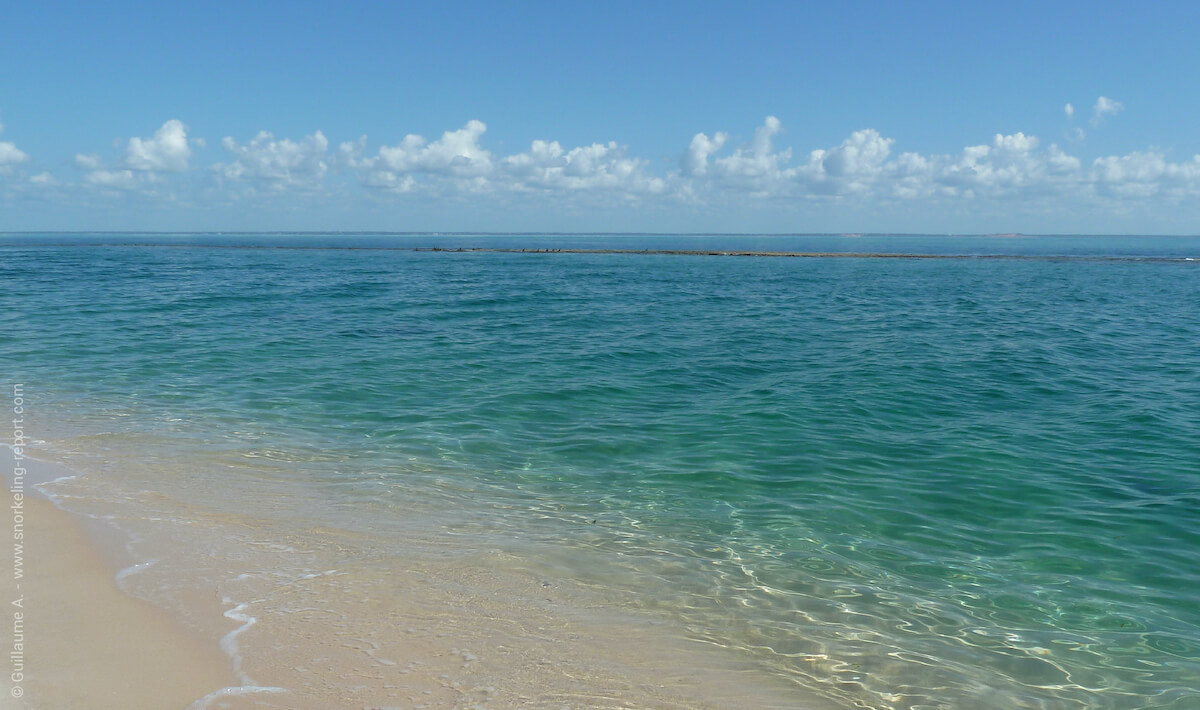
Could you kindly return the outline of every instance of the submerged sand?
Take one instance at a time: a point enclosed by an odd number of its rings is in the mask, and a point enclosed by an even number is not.
[[[242,708],[618,708],[827,707],[791,683],[710,647],[686,640],[662,618],[624,610],[620,600],[572,586],[571,580],[530,574],[521,561],[492,551],[382,558],[345,530],[315,529],[288,534],[260,526],[252,510],[240,515],[182,508],[167,517],[158,509],[127,507],[98,517],[82,498],[65,496],[67,512],[47,501],[25,496],[26,569],[13,598],[23,600],[25,652],[19,700],[13,698],[14,683],[5,684],[0,708],[172,708],[236,710]],[[108,522],[138,521],[153,563],[126,568],[120,585],[115,578],[127,560],[123,533]],[[320,564],[316,573],[284,578],[277,573],[297,553]],[[228,546],[212,546],[217,539],[236,540]]]

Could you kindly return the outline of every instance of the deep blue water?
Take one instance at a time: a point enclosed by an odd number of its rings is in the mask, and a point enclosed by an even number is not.
[[[219,449],[286,464],[270,485],[322,481],[365,521],[399,515],[424,487],[479,512],[477,532],[601,554],[615,586],[653,578],[653,607],[669,611],[695,636],[737,649],[848,707],[1200,708],[1200,261],[1200,238],[799,237],[316,235],[105,235],[0,235],[0,356],[11,380],[23,382],[45,417],[71,433],[148,432],[182,451]],[[1102,259],[893,260],[422,252],[368,249],[228,249],[226,245],[726,249],[1091,257]]]

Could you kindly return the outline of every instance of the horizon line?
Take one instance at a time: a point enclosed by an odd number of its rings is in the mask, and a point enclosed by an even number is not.
[[[153,235],[211,235],[215,236],[296,235],[330,236],[336,235],[407,236],[495,236],[561,237],[579,236],[652,237],[656,236],[731,237],[840,237],[849,238],[872,237],[983,237],[1006,238],[1073,237],[1200,237],[1200,233],[1039,233],[1005,232],[974,233],[966,232],[661,232],[641,231],[614,232],[606,231],[454,231],[432,230],[402,231],[370,230],[0,230],[0,235],[77,235],[100,234]]]

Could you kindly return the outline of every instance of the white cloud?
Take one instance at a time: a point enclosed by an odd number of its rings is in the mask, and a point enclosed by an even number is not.
[[[18,149],[14,142],[0,142],[0,173],[6,173],[10,171],[11,167],[16,164],[25,162],[29,160],[29,155]],[[0,124],[0,132],[3,132],[3,124]]]
[[[766,139],[778,132],[770,120],[759,133],[760,140],[726,158],[717,158],[706,173],[681,173],[675,190],[720,201],[724,194],[737,195],[727,188],[739,186],[730,176],[752,176],[759,195],[778,198],[924,201],[926,205],[983,200],[1022,200],[1022,205],[1083,204],[1099,199],[1113,206],[1113,200],[1154,197],[1172,200],[1192,200],[1200,195],[1200,156],[1174,163],[1158,150],[1099,158],[1089,166],[1054,143],[1044,149],[1037,137],[1020,132],[994,135],[990,143],[965,147],[956,155],[923,155],[915,152],[893,153],[894,141],[871,129],[856,131],[835,148],[812,150],[806,163],[792,169],[785,164],[790,150],[775,152]],[[1104,104],[1107,115],[1120,110],[1118,103]]]
[[[959,159],[938,176],[938,182],[966,191],[972,197],[980,195],[997,196],[1008,195],[1030,187],[1044,175],[1044,159],[1034,153],[1039,141],[1035,137],[1019,132],[1011,135],[996,134],[990,146],[975,146],[964,149]]]
[[[786,176],[781,175],[781,166],[791,160],[790,149],[778,153],[772,152],[773,137],[782,131],[782,123],[774,116],[768,116],[761,127],[757,128],[750,144],[739,149],[732,155],[714,160],[714,173],[724,177],[761,187],[770,182]]]
[[[705,133],[697,133],[693,138],[690,145],[681,160],[681,165],[684,175],[693,176],[702,176],[707,172],[708,162],[708,156],[720,150],[727,140],[727,134],[718,131],[711,139]]]
[[[1046,158],[1047,164],[1051,173],[1057,175],[1067,175],[1078,172],[1081,166],[1081,162],[1079,158],[1069,155],[1064,152],[1056,145],[1052,144],[1048,150]]]
[[[1006,199],[1015,197],[1036,200],[1060,195],[1079,181],[1080,161],[1054,145],[1043,151],[1038,150],[1040,143],[1036,137],[1019,132],[1012,134],[996,134],[990,144],[965,147],[958,155],[944,155],[922,156],[904,153],[899,160],[883,166],[882,192],[889,189],[893,196],[904,198],[989,199]]]
[[[1091,120],[1092,125],[1096,126],[1100,124],[1106,116],[1115,115],[1123,111],[1125,107],[1121,102],[1102,96],[1100,96],[1093,107],[1093,114]]]
[[[1180,195],[1185,189],[1200,190],[1200,159],[1157,169],[1142,156],[1104,159],[1088,170],[1079,159],[1053,144],[1044,149],[1037,137],[1021,132],[995,135],[989,143],[964,147],[958,154],[924,155],[914,152],[893,153],[895,141],[870,128],[856,131],[835,147],[810,151],[806,162],[793,168],[786,165],[790,150],[775,151],[769,140],[778,133],[778,123],[768,119],[752,143],[729,156],[709,161],[708,140],[704,133],[697,137],[684,155],[682,170],[669,185],[673,191],[699,199],[719,201],[750,184],[757,196],[781,199],[923,201],[929,204],[966,201],[1023,199],[1029,204],[1074,198],[1084,200],[1101,193],[1116,196],[1148,193],[1147,184],[1159,186],[1165,194]],[[703,156],[705,160],[690,160],[691,156]],[[707,164],[704,173],[697,168]]]
[[[7,170],[10,166],[27,161],[30,157],[25,153],[17,148],[13,142],[0,142],[0,170]]]
[[[408,134],[395,146],[381,146],[376,155],[368,158],[360,157],[365,147],[365,136],[355,143],[342,143],[339,147],[339,162],[361,172],[363,185],[400,192],[408,192],[418,185],[413,174],[426,174],[437,180],[452,180],[458,189],[476,192],[487,188],[487,178],[494,170],[492,154],[480,146],[479,141],[487,126],[479,120],[471,120],[462,128],[456,131],[446,131],[437,141],[429,142],[420,135]]]
[[[114,168],[105,167],[104,162],[99,155],[92,153],[76,153],[74,160],[75,166],[87,172],[82,181],[84,185],[111,190],[145,190],[163,182],[162,173],[169,172],[176,173],[186,171],[191,153],[186,127],[180,120],[172,119],[165,122],[151,138],[132,137],[127,143],[124,158]]]
[[[412,175],[400,175],[387,171],[369,171],[364,178],[364,183],[369,187],[382,189],[400,193],[406,193],[412,191],[416,186],[416,181]]]
[[[361,156],[366,147],[367,139],[366,135],[362,135],[358,140],[353,142],[345,141],[340,144],[334,159],[338,165],[355,169],[362,167],[361,160]]]
[[[140,188],[146,180],[145,174],[140,175],[129,169],[115,170],[98,169],[90,172],[84,177],[85,183],[96,187],[127,190],[134,190]]]
[[[543,179],[546,171],[563,167],[566,163],[561,146],[557,141],[534,140],[529,151],[504,158],[501,163],[509,174],[523,180],[528,179],[538,180]]]
[[[894,140],[883,137],[872,128],[854,132],[838,146],[828,150],[815,150],[810,153],[809,162],[802,174],[810,180],[824,184],[818,191],[825,192],[856,192],[868,189],[872,181],[880,176]],[[908,171],[922,171],[924,167],[916,162],[917,156],[906,157],[904,169]]]
[[[1064,112],[1068,118],[1073,118],[1075,111],[1074,107],[1071,103],[1067,103],[1064,108]]]
[[[231,136],[222,139],[222,146],[237,158],[231,163],[215,165],[217,172],[227,180],[236,181],[251,179],[266,181],[280,188],[291,186],[314,186],[320,183],[327,171],[325,158],[329,142],[320,130],[297,142],[287,139],[275,140],[273,134],[267,131],[261,131],[246,145],[238,144]]]
[[[802,151],[794,164],[792,147],[778,146],[784,125],[769,115],[742,146],[732,145],[728,132],[696,133],[680,154],[678,168],[655,171],[651,162],[632,154],[615,140],[571,147],[549,139],[532,140],[525,151],[504,155],[484,146],[487,125],[475,119],[430,141],[414,133],[368,154],[366,135],[330,150],[330,142],[320,130],[299,140],[278,139],[265,130],[244,144],[227,137],[221,143],[231,156],[208,173],[212,187],[229,191],[257,189],[248,183],[266,184],[269,189],[313,191],[324,188],[332,168],[354,173],[361,186],[377,189],[381,200],[386,193],[412,193],[430,201],[461,198],[504,204],[504,200],[551,195],[562,204],[681,200],[696,204],[745,206],[747,196],[787,205],[911,205],[932,212],[949,207],[964,213],[990,201],[997,212],[1105,205],[1114,209],[1150,197],[1182,203],[1200,196],[1200,157],[1182,159],[1154,150],[1084,160],[1023,131],[993,135],[991,139],[944,155],[902,151],[895,140],[872,128],[859,129],[831,147]],[[169,120],[151,139],[132,138],[121,161],[107,164],[96,154],[76,153],[75,164],[85,172],[79,184],[109,191],[132,191],[153,194],[171,178],[181,187],[203,183],[172,178],[167,173],[184,170],[198,139],[188,138],[184,124]],[[0,170],[29,159],[10,143],[0,143]],[[1102,97],[1095,108],[1096,116],[1109,117],[1122,110],[1121,103]],[[58,185],[53,175],[44,172],[30,178],[27,184]]]
[[[893,153],[894,140],[871,128],[855,131],[834,148],[811,150],[805,163],[794,167],[788,166],[791,149],[775,151],[771,141],[780,131],[780,122],[769,116],[750,144],[725,157],[717,157],[708,165],[711,142],[703,133],[695,137],[684,156],[682,170],[671,187],[689,197],[721,199],[723,194],[749,187],[755,196],[782,199],[881,199],[896,200],[1006,198],[1021,196],[1032,198],[1057,194],[1085,181],[1078,158],[1065,154],[1056,144],[1040,151],[1038,138],[1021,132],[995,135],[990,144],[967,146],[957,155],[923,155],[915,152]]]
[[[492,168],[491,154],[477,143],[486,130],[486,124],[477,120],[471,120],[461,130],[444,132],[440,139],[428,144],[420,135],[409,134],[396,146],[382,146],[379,150],[379,160],[385,169],[397,173],[420,172],[438,173],[462,177],[473,177],[487,174]]]
[[[130,169],[142,171],[182,171],[188,169],[187,161],[191,154],[191,150],[188,144],[186,128],[181,121],[173,119],[165,122],[152,138],[146,139],[135,137],[130,139],[126,151],[124,166]]]
[[[998,152],[1008,155],[1023,155],[1035,150],[1038,144],[1038,139],[1033,136],[1026,136],[1022,131],[1014,134],[1008,135],[997,134],[994,138],[993,143]]]
[[[1112,156],[1100,158],[1093,162],[1091,174],[1098,193],[1123,197],[1145,198],[1160,194],[1175,197],[1200,195],[1200,155],[1194,156],[1191,161],[1180,163],[1170,163],[1162,153],[1155,151],[1129,153],[1124,156]]]
[[[409,134],[396,146],[380,146],[375,156],[364,157],[366,138],[342,143],[338,149],[337,162],[359,172],[364,186],[399,192],[408,192],[420,189],[466,194],[553,191],[578,193],[587,191],[620,192],[630,195],[665,192],[666,180],[647,174],[647,161],[627,156],[624,148],[613,141],[566,149],[558,141],[534,140],[527,151],[507,156],[497,156],[482,146],[480,140],[487,127],[482,121],[471,120],[461,129],[444,133],[438,140],[430,142],[418,135]]]
[[[665,181],[645,173],[645,161],[627,157],[624,148],[613,142],[577,147],[566,152],[557,141],[534,140],[529,151],[504,158],[500,161],[499,186],[520,190],[532,189],[580,191],[593,190],[624,191],[628,193],[657,193],[665,190]]]
[[[75,159],[76,166],[85,170],[96,170],[100,169],[102,165],[102,161],[99,155],[93,154],[76,154]]]

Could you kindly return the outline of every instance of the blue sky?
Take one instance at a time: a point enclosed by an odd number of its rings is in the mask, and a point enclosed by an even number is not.
[[[10,3],[0,29],[0,230],[335,230],[1200,233],[1200,136],[1197,131],[1200,3],[624,3],[311,3],[45,3]]]

